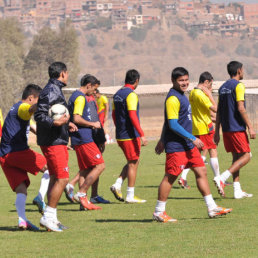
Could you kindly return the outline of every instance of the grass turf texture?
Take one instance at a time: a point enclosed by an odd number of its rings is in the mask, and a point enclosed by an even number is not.
[[[193,173],[188,174],[188,180],[191,190],[182,190],[176,182],[170,194],[167,204],[166,210],[169,215],[178,219],[178,223],[158,223],[152,221],[152,215],[156,203],[158,187],[163,176],[165,155],[158,156],[154,154],[155,142],[151,142],[147,147],[142,148],[141,159],[139,167],[135,191],[136,195],[147,200],[146,204],[126,204],[118,202],[113,196],[109,189],[119,174],[125,162],[124,156],[116,144],[106,146],[104,157],[106,164],[106,168],[100,179],[99,192],[102,196],[112,201],[110,205],[100,205],[103,209],[99,211],[79,211],[79,205],[69,203],[63,194],[58,207],[58,219],[70,229],[61,233],[47,232],[43,229],[39,232],[21,231],[17,229],[17,216],[15,208],[15,195],[11,190],[1,170],[0,177],[0,191],[1,195],[0,210],[0,244],[1,256],[22,257],[83,257],[134,257],[138,256],[149,257],[198,257],[202,256],[217,257],[257,257],[258,227],[258,221],[257,167],[258,145],[257,141],[251,141],[253,158],[250,163],[242,169],[241,184],[246,191],[254,194],[253,198],[238,200],[233,200],[233,186],[226,186],[226,199],[220,198],[212,181],[213,174],[209,165],[207,165],[209,181],[213,196],[218,205],[233,208],[233,212],[229,215],[213,219],[209,219],[204,201],[196,187]],[[26,211],[27,218],[35,225],[39,225],[39,220],[41,216],[32,202],[39,189],[41,174],[35,177],[30,175],[31,183],[28,192]],[[225,170],[231,163],[231,154],[226,154],[221,143],[219,149],[219,159],[221,171]],[[70,176],[73,177],[78,170],[76,157],[74,151],[69,151]],[[127,180],[123,186],[123,193],[126,194]]]

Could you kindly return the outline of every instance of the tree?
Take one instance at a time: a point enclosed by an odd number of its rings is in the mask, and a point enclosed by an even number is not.
[[[131,32],[128,36],[132,39],[136,41],[141,42],[145,40],[147,34],[147,30],[144,28],[138,28],[132,27]]]

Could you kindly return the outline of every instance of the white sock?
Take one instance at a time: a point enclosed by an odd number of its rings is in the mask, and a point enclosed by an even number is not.
[[[234,193],[235,192],[242,192],[242,191],[241,187],[240,182],[233,182]]]
[[[206,156],[201,155],[203,162],[207,161],[206,160]]]
[[[126,199],[133,199],[134,197],[134,187],[127,187],[127,195]]]
[[[187,175],[190,169],[188,168],[189,169],[184,169],[181,175],[181,177],[185,180],[187,180]]]
[[[55,220],[56,218],[56,208],[53,208],[49,206],[47,206],[44,213],[44,217],[50,219],[48,218]]]
[[[204,200],[209,211],[210,210],[211,210],[217,207],[217,205],[214,200],[211,194],[210,195],[204,196]]]
[[[66,187],[69,191],[69,187],[70,188],[74,189],[74,186],[71,184],[69,182],[66,186]]]
[[[78,192],[77,193],[78,198],[79,197],[84,197],[88,195],[86,193]]]
[[[115,188],[121,190],[122,185],[123,181],[123,179],[119,177],[118,179],[117,177],[117,179],[114,185],[115,185]]]
[[[215,177],[220,175],[219,167],[218,158],[216,157],[214,158],[210,158],[210,164],[214,174],[214,178]]]
[[[48,190],[49,182],[50,179],[49,172],[50,171],[46,170],[43,175],[41,179],[41,182],[39,191],[38,196],[43,202],[44,200],[44,198]]]
[[[157,201],[155,209],[155,213],[158,215],[161,213],[165,211],[166,203],[167,202],[157,200]]]
[[[225,183],[226,180],[231,176],[232,176],[232,175],[229,170],[226,170],[226,171],[222,173],[220,177],[221,177],[222,182]]]
[[[16,208],[19,218],[19,220],[27,221],[27,219],[25,213],[25,208],[27,195],[26,195],[22,193],[17,193],[16,198],[16,200],[15,204]]]

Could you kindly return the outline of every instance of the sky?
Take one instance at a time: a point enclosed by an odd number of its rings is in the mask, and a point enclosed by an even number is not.
[[[236,2],[251,3],[258,3],[258,0],[210,0],[210,2],[215,3],[225,3]]]

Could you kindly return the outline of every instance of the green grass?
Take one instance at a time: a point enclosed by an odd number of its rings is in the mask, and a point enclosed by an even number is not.
[[[148,146],[143,148],[140,163],[135,191],[138,196],[147,199],[147,203],[138,205],[123,204],[115,200],[109,188],[114,182],[125,162],[122,152],[115,144],[107,146],[104,156],[106,164],[106,169],[100,179],[99,193],[113,202],[109,205],[102,205],[102,211],[79,211],[79,204],[69,204],[63,194],[58,207],[58,219],[70,229],[61,233],[47,232],[43,229],[39,232],[17,231],[17,216],[14,205],[15,195],[11,190],[1,170],[0,171],[0,191],[1,195],[0,208],[0,256],[23,257],[106,257],[134,257],[138,256],[149,257],[199,257],[203,256],[216,257],[257,257],[258,229],[258,213],[257,168],[258,144],[252,141],[253,160],[242,170],[241,185],[246,191],[254,194],[253,198],[241,200],[234,200],[232,186],[226,188],[227,198],[221,199],[212,182],[212,170],[207,166],[211,191],[218,205],[233,208],[233,212],[227,216],[209,220],[203,199],[197,190],[193,174],[189,173],[190,190],[182,190],[176,182],[169,196],[166,209],[168,214],[178,219],[178,223],[163,224],[152,221],[152,215],[156,203],[158,187],[164,173],[164,167],[165,155],[158,156],[154,154],[155,142],[151,142]],[[31,177],[31,185],[28,190],[28,196],[26,210],[27,218],[37,225],[41,216],[35,206],[31,204],[38,190],[40,182],[40,175]],[[225,170],[231,164],[231,155],[226,153],[220,143],[219,150],[219,158],[221,171]],[[70,173],[72,177],[78,170],[76,157],[74,152],[70,150]],[[123,186],[123,192],[125,195],[127,181]]]

